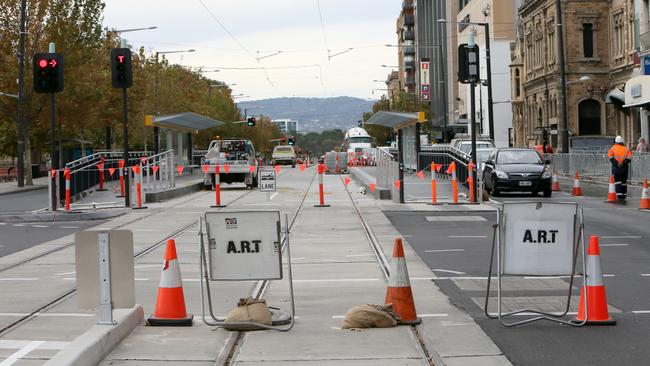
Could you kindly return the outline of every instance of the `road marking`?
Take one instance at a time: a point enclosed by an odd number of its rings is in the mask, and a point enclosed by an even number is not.
[[[132,231],[139,232],[158,232],[161,230],[151,229],[136,229]]]
[[[245,206],[272,206],[277,207],[275,206],[280,206],[280,204],[268,203],[256,203],[254,204],[242,204]]]
[[[359,254],[349,255],[345,255],[345,257],[360,257],[371,256],[375,256],[375,254],[370,253],[368,254]]]
[[[637,311],[630,311],[634,314],[650,314],[650,310],[639,310]]]
[[[23,227],[26,225],[24,224],[12,224],[12,226],[17,227]]]
[[[641,274],[642,277],[650,277],[650,274]]]
[[[520,312],[522,313],[511,314],[514,316],[536,316],[540,315],[540,314],[533,312]],[[567,312],[566,315],[577,315],[577,312]],[[499,314],[495,313],[490,313],[491,316],[496,316]]]
[[[26,277],[24,278],[0,278],[0,281],[35,281],[40,279],[38,278],[30,278]]]
[[[601,244],[598,246],[603,247],[616,247],[626,246],[630,245],[628,244],[621,243],[617,244],[611,243],[613,244]]]
[[[80,227],[76,226],[62,226],[59,228],[64,229],[77,229]]]
[[[0,366],[9,366],[14,364],[19,359],[23,357],[40,346],[46,342],[42,341],[33,341],[28,343],[28,344],[21,348],[16,352],[12,354],[6,359],[2,362],[0,362]]]
[[[438,269],[432,269],[432,271],[439,272],[451,273],[456,274],[462,275],[463,274],[467,274],[464,272],[450,270]]]
[[[48,226],[44,225],[32,225],[32,227],[37,228],[48,228]]]
[[[426,250],[423,252],[427,253],[444,252],[461,252],[466,250],[464,249],[441,249],[437,250]]]
[[[452,238],[487,238],[487,236],[472,236],[454,235],[450,235],[447,237]]]
[[[36,316],[49,317],[92,317],[96,314],[82,313],[42,313],[38,312],[30,315]],[[0,313],[0,316],[9,317],[20,317],[29,316],[31,313]]]
[[[428,317],[446,317],[450,315],[446,313],[429,313],[427,314],[417,314],[417,317],[425,318]],[[343,315],[334,315],[330,318],[335,319],[343,319],[346,317]]]
[[[457,280],[455,279],[462,280],[487,280],[487,277],[483,277],[467,276],[466,277],[460,276],[454,276],[452,277],[441,277],[433,278],[433,280]],[[493,280],[497,280],[497,277],[493,277]]]
[[[444,326],[473,326],[476,324],[474,323],[461,323],[445,322],[440,323]]]
[[[273,200],[279,193],[280,192],[276,192],[274,193],[270,196],[269,200]]]
[[[62,278],[62,280],[71,281],[75,281],[76,279],[76,277],[64,277],[66,278]],[[134,281],[149,281],[149,279],[147,278],[134,278]]]
[[[72,272],[66,272],[54,274],[57,276],[64,275],[71,275],[76,273],[76,271],[70,271]]]
[[[27,345],[33,341],[27,340],[0,340],[0,349],[20,349]],[[42,350],[61,350],[71,342],[51,341],[46,341],[38,348]]]
[[[562,276],[525,276],[522,278],[529,280],[534,280],[555,279],[563,279],[572,277],[570,276],[564,276],[560,275]]]
[[[319,279],[297,280],[295,279],[292,281],[297,282],[310,282],[308,283],[315,282],[364,282],[379,281],[379,279],[373,278],[359,278],[357,279]]]
[[[641,236],[600,236],[600,239],[640,239],[643,237]]]
[[[7,225],[7,223],[1,222],[0,223],[1,226]]]
[[[426,216],[425,219],[430,222],[470,222],[487,221],[487,219],[481,216]]]

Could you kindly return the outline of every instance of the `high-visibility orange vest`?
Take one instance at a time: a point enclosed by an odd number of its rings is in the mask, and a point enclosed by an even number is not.
[[[621,163],[627,158],[631,158],[632,156],[631,152],[626,146],[618,144],[614,144],[610,149],[608,155],[610,159],[614,157],[616,161],[620,164]]]

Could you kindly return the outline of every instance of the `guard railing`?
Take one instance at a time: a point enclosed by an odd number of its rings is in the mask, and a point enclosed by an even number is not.
[[[597,153],[585,153],[555,154],[551,155],[552,169],[558,174],[569,177],[574,176],[576,172],[579,172],[581,177],[591,178],[597,180],[607,181],[612,173],[611,163],[608,156],[607,152]],[[650,154],[642,153],[644,154],[634,153],[631,160],[629,178],[632,182],[643,182],[644,179],[650,179]]]

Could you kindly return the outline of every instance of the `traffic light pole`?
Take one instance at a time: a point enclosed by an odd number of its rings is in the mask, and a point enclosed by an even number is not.
[[[55,93],[50,93],[50,151],[51,167],[51,171],[55,171],[58,170],[58,158],[56,149],[55,128]],[[51,203],[52,211],[56,210],[58,206],[56,196],[57,198],[57,177],[56,173],[51,175]]]
[[[25,168],[24,164],[25,146],[25,138],[26,138],[24,114],[24,97],[23,93],[24,75],[25,49],[26,21],[26,0],[22,0],[21,5],[20,26],[18,58],[19,58],[18,86],[17,123],[18,121],[17,162],[17,183],[18,187],[24,187],[24,174]]]
[[[122,88],[123,94],[123,112],[124,126],[123,124],[124,146],[123,156],[124,162],[124,176],[125,188],[124,192],[125,196],[125,207],[130,207],[130,195],[129,172],[129,155],[128,132],[128,99],[127,88]]]
[[[470,173],[473,177],[470,189],[472,192],[476,192],[476,184],[477,178],[474,173],[474,169],[476,169],[477,165],[476,142],[476,103],[475,105],[476,94],[475,90],[476,84],[473,78],[470,84],[471,113],[470,124],[471,122],[471,159],[473,167]],[[470,203],[476,203],[476,196],[474,196],[474,200]]]

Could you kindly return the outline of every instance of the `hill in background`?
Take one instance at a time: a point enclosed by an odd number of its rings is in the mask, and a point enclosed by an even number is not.
[[[273,119],[291,119],[299,122],[299,133],[317,132],[338,128],[344,131],[357,125],[358,120],[362,119],[363,113],[371,110],[375,101],[368,101],[360,98],[348,97],[313,98],[286,97],[243,102],[238,103],[238,107],[243,113],[244,109],[248,109],[248,115],[258,115],[262,114]]]

